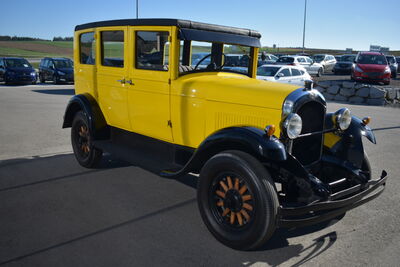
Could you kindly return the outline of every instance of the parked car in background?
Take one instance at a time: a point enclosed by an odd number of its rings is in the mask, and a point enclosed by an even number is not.
[[[353,64],[351,75],[351,79],[357,81],[383,82],[386,85],[390,84],[391,70],[387,62],[386,58],[383,53],[377,52],[359,52],[355,60],[355,64]]]
[[[340,61],[341,57],[341,55],[336,55],[334,56],[337,62]]]
[[[260,66],[268,64],[274,64],[278,59],[278,57],[272,54],[262,53],[261,54],[258,58],[258,66]]]
[[[48,81],[53,81],[54,85],[62,82],[74,82],[74,78],[73,61],[67,58],[54,58],[46,57],[41,60],[39,67],[39,79],[41,83]]]
[[[323,73],[323,66],[320,64],[313,61],[310,57],[302,56],[282,56],[277,60],[275,64],[278,65],[284,65],[301,66],[305,68],[309,74],[318,76],[319,78]]]
[[[398,70],[396,71],[400,72],[400,57],[396,57],[396,61],[398,65]]]
[[[299,66],[277,65],[264,65],[257,68],[257,79],[269,81],[299,85],[300,86],[304,86],[306,80],[312,80],[312,78],[303,67]]]
[[[333,55],[323,54],[315,54],[317,55],[313,55],[312,59],[316,62],[321,64],[323,66],[324,72],[332,70],[335,64],[336,64],[336,60],[334,56]]]
[[[398,68],[398,64],[396,60],[395,56],[391,55],[386,55],[386,58],[388,62],[389,66],[391,70],[391,76],[392,78],[396,78],[397,76]]]
[[[4,57],[0,59],[0,81],[6,82],[4,84],[19,83],[30,83],[35,84],[37,80],[37,75],[34,69],[31,65],[27,60],[23,58],[13,57]]]
[[[353,66],[356,55],[348,54],[350,55],[342,55],[333,68],[332,71],[335,74],[351,74],[352,66]]]

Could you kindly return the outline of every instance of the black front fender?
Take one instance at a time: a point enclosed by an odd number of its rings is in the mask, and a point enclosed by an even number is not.
[[[275,137],[268,137],[263,130],[251,127],[230,127],[218,131],[212,134],[205,139],[195,151],[191,158],[183,168],[177,172],[169,172],[165,171],[161,173],[161,175],[170,177],[179,176],[194,171],[198,172],[208,159],[220,152],[227,150],[240,150],[250,154],[262,161],[285,161],[287,157],[286,151],[284,145]]]
[[[331,153],[340,158],[348,161],[352,163],[356,168],[361,168],[364,157],[364,149],[362,140],[362,136],[364,136],[370,141],[376,145],[376,140],[375,136],[370,127],[364,124],[360,118],[352,116],[352,121],[348,129],[342,132],[335,133],[341,137],[341,138],[330,150]],[[329,118],[327,115],[327,121],[331,120],[331,113]],[[326,128],[329,127],[326,123]]]

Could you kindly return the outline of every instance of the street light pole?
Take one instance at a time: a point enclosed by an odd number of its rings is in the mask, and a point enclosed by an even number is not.
[[[307,0],[305,0],[304,16],[304,20],[303,33],[303,47],[302,45],[303,55],[305,52],[305,34],[306,20],[306,16],[307,4]]]
[[[136,0],[136,19],[138,19],[138,0]]]

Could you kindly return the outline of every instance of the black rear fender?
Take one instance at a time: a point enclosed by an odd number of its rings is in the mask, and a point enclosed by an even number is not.
[[[102,139],[109,139],[109,128],[98,104],[96,100],[89,94],[79,94],[81,95],[76,95],[71,98],[68,104],[64,115],[64,119],[63,123],[62,128],[67,128],[72,126],[72,123],[76,113],[80,111],[83,111],[88,119],[90,130],[94,134],[93,138],[97,140]]]

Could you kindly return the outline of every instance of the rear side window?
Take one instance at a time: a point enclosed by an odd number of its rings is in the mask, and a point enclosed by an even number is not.
[[[94,32],[87,32],[89,33],[84,33],[80,35],[79,44],[80,50],[79,48],[80,54],[80,63],[83,64],[87,64],[94,65],[95,63],[95,45]]]
[[[294,62],[294,58],[290,57],[281,57],[277,60],[278,64],[279,62],[284,63],[292,63]]]
[[[101,61],[103,66],[120,67],[124,67],[124,31],[102,31],[101,34]]]
[[[136,69],[142,69],[168,71],[169,57],[169,32],[143,31],[137,31],[136,34]]]
[[[301,74],[299,70],[297,69],[292,68],[291,70],[292,74],[292,76],[300,76]]]
[[[307,61],[303,58],[299,57],[298,59],[297,57],[298,62],[299,62],[303,63]]]

